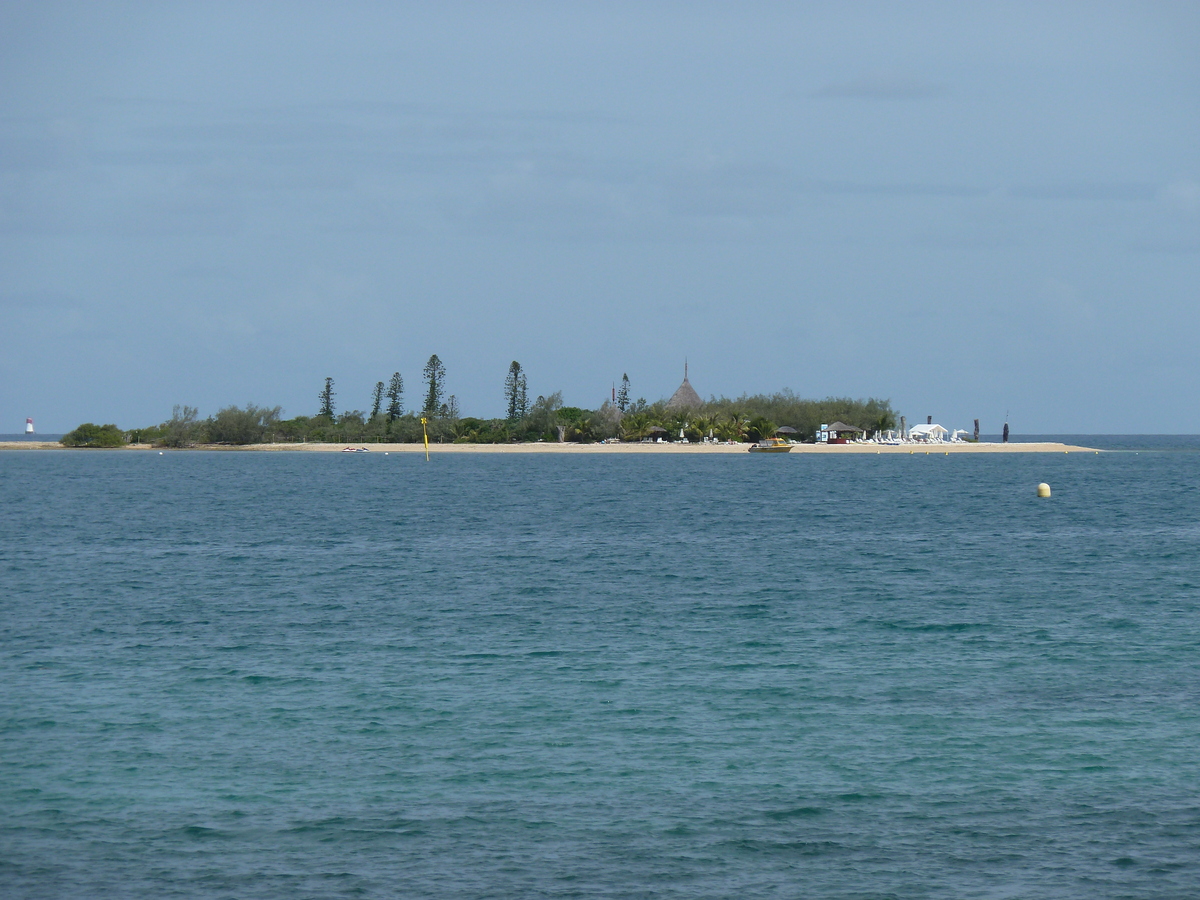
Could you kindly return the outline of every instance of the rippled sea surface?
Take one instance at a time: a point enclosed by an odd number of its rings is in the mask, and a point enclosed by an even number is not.
[[[5,898],[103,897],[1024,898],[1195,898],[1200,886],[1200,452],[1141,445],[1127,452],[948,456],[461,455],[252,453],[5,452],[0,457],[0,893]]]

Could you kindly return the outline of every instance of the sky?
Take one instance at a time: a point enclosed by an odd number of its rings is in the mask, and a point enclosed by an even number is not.
[[[504,378],[513,359],[526,369],[530,396],[561,391],[566,405],[597,408],[627,372],[634,397],[668,398],[684,374],[704,398],[791,390],[802,397],[885,397],[908,419],[997,433],[1007,416],[1014,433],[1200,433],[1200,3],[436,2],[4,2],[0,7],[0,432],[19,432],[30,415],[41,433],[64,432],[85,421],[140,427],[168,420],[175,404],[198,406],[202,417],[230,405],[282,406],[285,416],[316,414],[325,377],[333,377],[338,410],[369,410],[374,384],[402,372],[408,406],[420,405],[424,362],[436,352],[463,415],[502,416]]]

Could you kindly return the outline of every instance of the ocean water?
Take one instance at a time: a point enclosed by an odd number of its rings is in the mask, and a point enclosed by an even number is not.
[[[787,456],[599,456],[238,453],[3,452],[0,464],[0,893],[4,898],[794,898],[1182,898],[1200,895],[1200,455],[1189,438],[1098,454]]]

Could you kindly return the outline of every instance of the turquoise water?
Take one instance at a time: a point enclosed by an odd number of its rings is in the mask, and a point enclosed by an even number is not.
[[[0,897],[436,897],[718,898],[1196,897],[1200,870],[1200,453],[1156,451],[1153,440],[1132,453],[977,456],[610,456],[331,454],[12,452],[0,453]],[[1039,481],[1053,485],[1049,501],[1034,496]]]

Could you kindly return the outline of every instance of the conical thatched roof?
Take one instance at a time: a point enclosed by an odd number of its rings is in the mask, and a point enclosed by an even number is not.
[[[682,383],[665,405],[667,410],[697,408],[703,405],[703,401],[691,385],[688,379],[687,370],[687,364],[685,361],[685,375]]]

